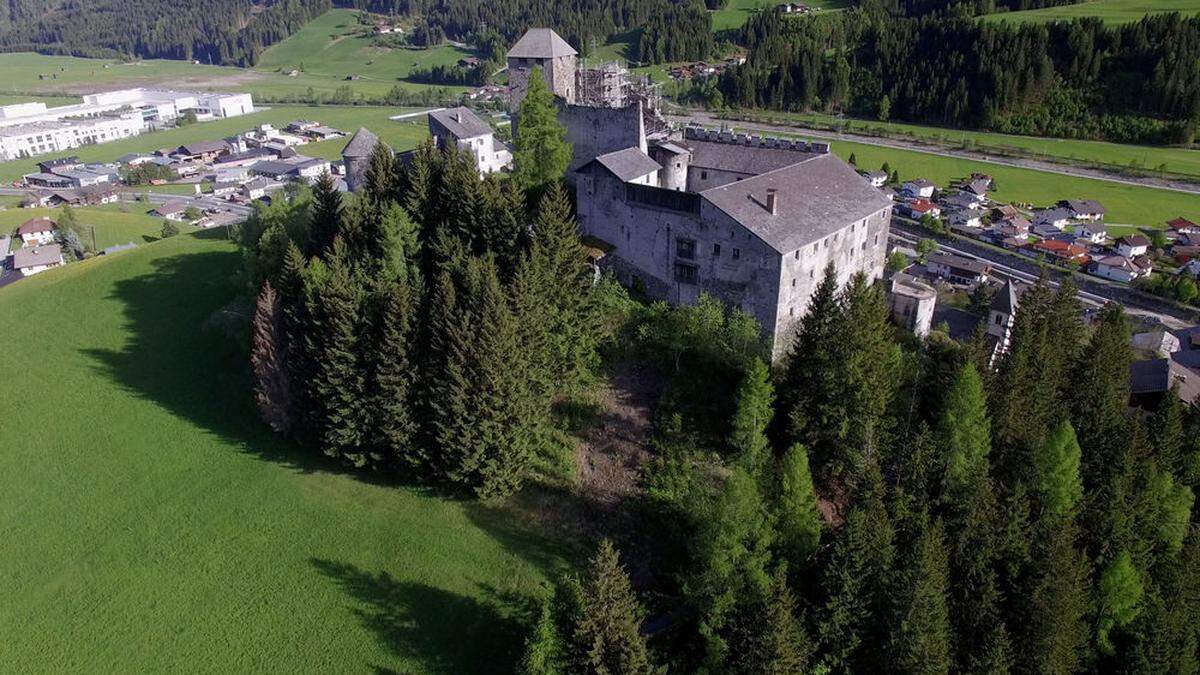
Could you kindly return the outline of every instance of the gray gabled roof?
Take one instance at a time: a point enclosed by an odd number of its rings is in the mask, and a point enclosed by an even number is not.
[[[776,170],[700,192],[703,199],[741,224],[777,251],[786,253],[818,240],[891,206],[891,200],[866,182],[847,164],[833,154],[812,155],[792,152],[795,163]],[[775,189],[778,200],[776,214],[772,214],[765,206],[767,189]]]
[[[693,154],[688,166],[703,169],[712,169],[753,175],[762,174],[804,161],[821,155],[818,153],[790,148],[749,146],[734,142],[701,140],[696,138],[689,138],[684,141]]]
[[[490,125],[480,118],[471,110],[462,106],[431,112],[429,116],[455,138],[460,140],[473,138],[494,133]]]
[[[14,253],[13,268],[17,270],[29,267],[58,264],[61,262],[61,248],[57,243],[39,247],[26,247],[19,249]]]
[[[1015,287],[1012,281],[1008,280],[998,292],[994,296],[990,305],[990,309],[1008,315],[1013,315],[1018,307],[1018,295]]]
[[[663,168],[656,162],[636,147],[632,147],[600,155],[579,170],[581,170],[593,163],[599,164],[623,181],[631,181]]]
[[[542,59],[576,55],[577,53],[569,44],[550,28],[530,28],[507,53],[507,58],[523,58]]]
[[[367,157],[371,155],[379,141],[378,137],[372,132],[364,127],[360,127],[342,151],[342,156],[358,158]]]

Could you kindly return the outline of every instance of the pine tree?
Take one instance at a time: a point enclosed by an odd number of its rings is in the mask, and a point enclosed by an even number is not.
[[[794,444],[784,454],[779,467],[779,484],[777,492],[778,530],[778,545],[784,557],[790,561],[795,569],[799,569],[816,550],[820,540],[822,524],[806,450],[801,444]]]
[[[796,601],[788,584],[786,569],[780,565],[773,574],[771,588],[765,600],[751,612],[745,613],[750,620],[744,627],[746,634],[744,643],[731,650],[728,672],[749,675],[798,675],[807,671],[807,664],[814,647],[797,616]]]
[[[307,312],[312,319],[305,333],[313,370],[309,382],[310,400],[314,403],[319,445],[325,454],[348,461],[357,466],[365,464],[362,448],[365,430],[363,423],[364,376],[359,349],[359,320],[362,303],[362,293],[344,260],[344,248],[336,239],[331,254],[328,278],[316,294],[310,297]]]
[[[735,412],[732,420],[729,444],[737,455],[739,464],[747,469],[752,475],[761,480],[764,467],[770,459],[771,450],[766,432],[773,415],[772,407],[774,395],[766,364],[759,359],[753,359],[735,394]]]
[[[280,302],[269,280],[264,283],[258,298],[252,329],[253,333],[251,357],[251,363],[255,378],[255,398],[262,418],[276,433],[290,433],[293,408],[291,393],[292,388],[287,359],[289,349]]]
[[[428,334],[429,354],[426,373],[423,378],[427,391],[422,398],[427,408],[427,442],[438,450],[436,470],[442,477],[452,480],[456,466],[454,449],[460,444],[475,443],[472,412],[469,363],[472,318],[465,300],[460,301],[454,280],[449,270],[444,268],[435,282],[429,302]]]
[[[744,469],[734,468],[710,512],[704,520],[694,540],[693,558],[697,561],[697,572],[688,585],[688,594],[698,606],[701,616],[701,633],[705,640],[706,660],[713,667],[720,667],[727,656],[726,631],[733,616],[741,604],[758,602],[765,596],[770,586],[770,576],[767,570],[772,542],[771,522],[755,481]]]
[[[837,401],[845,408],[844,419],[854,421],[845,427],[843,451],[854,453],[835,462],[849,469],[864,460],[871,460],[877,452],[888,446],[891,423],[889,412],[896,379],[897,348],[890,338],[890,311],[881,285],[875,284],[860,272],[853,277],[842,294],[843,316],[841,332],[844,359],[841,372],[842,391]]]
[[[899,576],[898,585],[899,595],[891,642],[892,665],[898,672],[935,674],[950,672],[952,665],[950,632],[947,595],[949,582],[948,557],[942,525],[938,522],[925,527],[916,540],[911,561]]]
[[[944,484],[948,498],[954,499],[964,492],[972,490],[974,483],[987,473],[987,456],[991,448],[990,427],[981,381],[972,364],[968,363],[962,367],[946,395],[944,407],[936,428],[937,442],[946,460]]]
[[[384,143],[380,142],[375,145],[363,175],[364,181],[363,195],[373,202],[379,204],[385,204],[396,199],[399,192],[399,180],[395,157],[393,151]]]
[[[1178,384],[1174,384],[1170,392],[1161,400],[1150,425],[1150,431],[1158,465],[1165,470],[1178,475],[1183,467],[1184,429],[1184,405],[1178,394]]]
[[[1073,512],[1075,506],[1083,496],[1083,487],[1080,472],[1081,451],[1070,422],[1064,419],[1057,427],[1034,457],[1034,461],[1037,478],[1037,487],[1041,504],[1048,514],[1059,518],[1064,517]]]
[[[531,231],[527,221],[524,196],[515,181],[503,179],[499,174],[489,174],[480,188],[486,214],[482,220],[481,240],[484,250],[495,255],[503,280],[511,279],[529,248]],[[563,220],[569,219],[569,213],[565,213]],[[570,223],[572,231],[575,235],[574,224]]]
[[[560,675],[566,671],[566,646],[560,634],[554,615],[551,602],[547,601],[542,603],[538,617],[532,633],[528,637],[525,644],[525,652],[517,670],[518,675]]]
[[[1053,675],[1068,675],[1078,672],[1086,659],[1086,649],[1090,634],[1086,619],[1090,606],[1087,562],[1083,552],[1076,547],[1077,531],[1071,518],[1045,520],[1042,550],[1038,555],[1037,577],[1029,597],[1029,619],[1025,628],[1027,639],[1019,653],[1028,671]]]
[[[518,113],[513,157],[514,179],[529,193],[539,197],[553,183],[562,179],[571,160],[572,148],[566,140],[566,130],[558,120],[553,95],[546,83],[540,68],[535,67],[529,75],[527,88]]]
[[[308,358],[306,334],[308,329],[308,299],[306,293],[306,263],[303,255],[295,244],[289,241],[284,255],[277,294],[281,317],[282,341],[287,346],[286,355],[283,360],[287,367],[289,380],[294,385],[291,392],[292,402],[290,419],[293,431],[304,438],[312,432],[313,406],[308,393],[308,383],[312,373],[312,365]]]
[[[579,613],[573,623],[570,648],[572,672],[620,675],[649,674],[653,669],[649,652],[644,637],[639,633],[643,613],[614,547],[608,539],[602,541],[596,554],[589,562],[578,601]]]
[[[1129,443],[1128,426],[1125,411],[1129,399],[1130,337],[1121,305],[1110,303],[1102,311],[1099,323],[1088,346],[1075,371],[1072,399],[1070,403],[1071,419],[1083,452],[1083,469],[1085,486],[1096,487],[1109,470],[1116,465],[1123,450]]]
[[[378,449],[378,462],[402,466],[409,471],[418,472],[427,469],[429,458],[423,445],[415,442],[417,423],[413,408],[417,374],[411,349],[415,318],[414,300],[410,288],[406,284],[392,282],[385,285],[378,293],[380,309],[376,324],[376,333],[371,343],[365,346],[368,351],[367,358],[370,368],[368,387],[374,444]]]
[[[1111,655],[1116,651],[1112,640],[1114,632],[1123,630],[1133,623],[1139,613],[1144,588],[1140,574],[1133,564],[1130,554],[1126,551],[1121,551],[1104,569],[1100,577],[1097,593],[1098,616],[1096,630],[1097,646],[1103,654]]]
[[[328,172],[323,172],[314,185],[310,208],[309,238],[304,252],[308,257],[325,256],[331,249],[335,238],[342,227],[341,220],[342,205],[340,193],[336,189],[333,179]]]

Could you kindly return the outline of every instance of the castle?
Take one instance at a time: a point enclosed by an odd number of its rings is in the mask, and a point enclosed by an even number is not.
[[[679,304],[695,302],[705,292],[756,317],[770,341],[773,358],[784,354],[829,261],[834,263],[840,286],[859,271],[877,280],[883,273],[892,201],[829,151],[828,144],[767,138],[687,127],[682,134],[669,130],[658,114],[652,87],[611,66],[579,68],[576,51],[549,28],[529,30],[507,54],[512,109],[515,114],[537,67],[556,98],[574,153],[567,179],[575,185],[579,225],[590,250],[624,283],[642,285],[651,296]]]

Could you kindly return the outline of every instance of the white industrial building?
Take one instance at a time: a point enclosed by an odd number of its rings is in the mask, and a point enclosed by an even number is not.
[[[175,121],[190,111],[201,121],[247,114],[254,111],[252,96],[247,93],[186,92],[138,88],[85,95],[82,103],[51,107],[39,101],[0,106],[0,161],[68,150],[76,147],[130,137]]]

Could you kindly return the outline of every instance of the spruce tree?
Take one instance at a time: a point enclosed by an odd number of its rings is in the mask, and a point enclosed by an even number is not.
[[[262,418],[275,432],[286,434],[290,432],[293,403],[291,396],[292,387],[287,361],[289,347],[279,300],[274,289],[267,279],[258,297],[252,327],[251,365],[255,378],[255,398]]]
[[[614,546],[608,539],[602,541],[596,554],[589,562],[580,590],[578,615],[573,622],[570,650],[571,671],[581,673],[608,673],[614,675],[635,675],[652,673],[653,669],[648,647],[639,630],[644,612],[635,595]]]
[[[415,319],[414,301],[410,288],[404,283],[388,283],[378,292],[379,314],[376,321],[376,332],[371,343],[365,346],[368,351],[366,360],[370,366],[368,388],[374,445],[378,450],[377,461],[392,465],[402,466],[406,471],[419,472],[427,469],[429,458],[423,445],[416,442],[417,420],[414,410],[417,373],[411,350]]]
[[[469,365],[471,356],[472,320],[466,300],[460,301],[454,279],[448,269],[443,269],[434,284],[430,298],[428,324],[429,356],[423,380],[426,384],[426,394],[421,397],[427,407],[427,442],[437,449],[436,468],[438,475],[449,480],[456,480],[457,459],[455,449],[461,444],[475,444],[473,423]]]
[[[558,120],[553,94],[547,85],[540,68],[535,67],[529,75],[526,90],[516,119],[515,144],[513,156],[514,178],[531,195],[538,197],[553,183],[562,179],[571,160],[572,148],[566,140],[566,129]]]
[[[286,355],[283,360],[286,365],[290,382],[294,384],[291,393],[292,402],[290,418],[293,431],[304,438],[312,432],[313,406],[308,393],[308,383],[312,373],[312,364],[308,358],[307,345],[308,317],[307,278],[307,266],[303,255],[295,244],[289,240],[279,277],[278,302],[280,307],[283,342],[287,346]]]
[[[773,415],[772,407],[774,395],[766,364],[759,359],[753,359],[735,394],[735,412],[732,420],[729,444],[736,454],[739,464],[747,469],[752,475],[761,480],[765,464],[771,460],[771,450],[766,434]]]
[[[803,445],[793,444],[785,453],[779,465],[779,482],[777,491],[778,535],[778,547],[785,558],[790,561],[794,569],[800,569],[817,549],[821,537],[822,523],[811,473],[809,469],[807,452]]]
[[[785,566],[779,566],[774,572],[769,593],[763,602],[745,615],[749,620],[744,627],[746,634],[745,639],[731,651],[727,672],[749,675],[798,675],[807,671],[808,662],[814,647],[797,615],[796,601],[788,584]]]
[[[332,247],[334,239],[342,228],[341,218],[342,210],[341,196],[335,186],[332,176],[324,171],[314,184],[310,207],[309,237],[305,249],[305,254],[309,257],[324,257]]]
[[[881,285],[875,284],[860,272],[853,277],[842,294],[843,316],[840,333],[843,344],[841,371],[842,390],[837,400],[844,408],[843,419],[850,421],[844,428],[841,457],[834,462],[848,470],[865,460],[871,460],[876,453],[889,446],[891,425],[889,411],[895,386],[898,350],[890,337],[890,310]]]
[[[550,601],[545,601],[541,605],[537,621],[532,632],[527,638],[523,658],[517,669],[518,675],[560,675],[566,671],[566,646],[559,632]]]
[[[1104,309],[1089,345],[1075,370],[1070,408],[1071,418],[1083,455],[1084,486],[1095,488],[1118,462],[1120,456],[1129,443],[1128,424],[1125,413],[1129,398],[1129,377],[1131,357],[1130,337],[1121,305],[1109,303]]]
[[[363,195],[374,203],[381,204],[396,200],[399,193],[399,180],[395,157],[393,152],[385,143],[379,142],[375,145],[363,175],[364,181]]]
[[[1076,546],[1077,530],[1071,518],[1058,518],[1044,521],[1041,551],[1037,554],[1036,579],[1028,598],[1029,616],[1024,629],[1027,638],[1018,654],[1027,671],[1052,675],[1068,675],[1078,672],[1087,660],[1087,647],[1090,634],[1087,618],[1090,608],[1089,570],[1084,553]]]
[[[1103,570],[1099,580],[1096,603],[1098,610],[1096,629],[1097,645],[1101,652],[1107,655],[1114,655],[1115,647],[1113,641],[1114,633],[1122,630],[1131,625],[1138,615],[1144,590],[1141,575],[1134,566],[1129,551],[1121,551]]]
[[[1160,402],[1150,425],[1151,438],[1158,465],[1165,470],[1178,475],[1183,467],[1184,445],[1184,405],[1178,394],[1178,384],[1176,383]]]
[[[941,523],[937,522],[923,528],[915,543],[912,558],[898,578],[898,597],[890,650],[893,666],[898,672],[936,674],[949,672],[952,668],[951,639],[947,593],[949,583],[948,556]]]
[[[489,174],[480,188],[486,214],[482,221],[481,241],[484,249],[495,256],[503,279],[511,279],[529,246],[531,230],[527,221],[524,196],[515,181],[503,179],[497,174]],[[569,213],[564,215],[564,219],[569,218]]]
[[[1055,429],[1034,457],[1038,493],[1042,508],[1050,515],[1061,518],[1073,512],[1075,506],[1083,496],[1083,487],[1080,472],[1081,451],[1070,422],[1064,419]]]
[[[361,466],[365,463],[362,447],[365,435],[363,402],[365,393],[363,364],[360,353],[359,321],[362,304],[362,290],[352,276],[348,265],[344,260],[344,247],[336,240],[331,252],[328,278],[316,294],[310,297],[307,311],[311,319],[305,335],[312,360],[312,375],[309,383],[310,399],[313,403],[319,444],[325,454]]]

